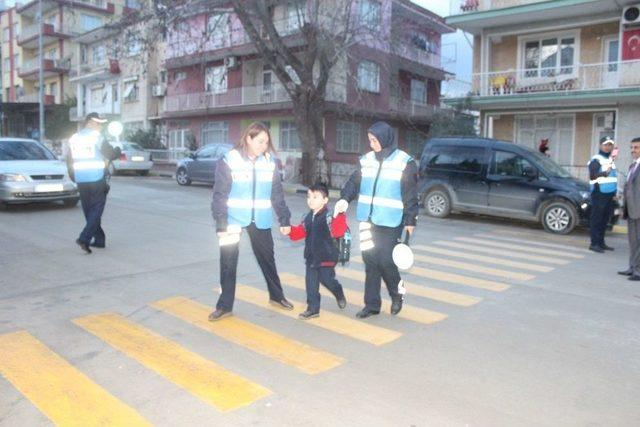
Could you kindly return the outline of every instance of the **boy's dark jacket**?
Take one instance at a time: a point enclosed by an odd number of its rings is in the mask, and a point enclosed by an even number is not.
[[[291,240],[300,240],[305,237],[305,246],[304,255],[307,265],[314,267],[332,267],[336,265],[339,255],[338,250],[335,244],[335,239],[344,236],[347,229],[346,215],[342,214],[329,221],[327,217],[329,214],[326,206],[314,216],[313,212],[309,212],[304,218],[300,225],[292,227],[290,235]]]

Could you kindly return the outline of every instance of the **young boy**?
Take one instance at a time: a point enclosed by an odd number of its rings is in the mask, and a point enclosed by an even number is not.
[[[290,239],[294,241],[305,239],[305,246],[304,255],[306,262],[306,279],[307,309],[298,316],[302,319],[307,319],[319,317],[320,301],[319,284],[321,283],[330,290],[335,297],[340,310],[346,307],[346,301],[341,284],[335,278],[335,266],[339,258],[338,250],[335,244],[335,239],[343,237],[347,230],[346,215],[341,214],[332,219],[326,207],[329,200],[327,187],[323,184],[315,184],[308,189],[307,198],[307,203],[311,211],[304,218],[300,225],[291,227]]]

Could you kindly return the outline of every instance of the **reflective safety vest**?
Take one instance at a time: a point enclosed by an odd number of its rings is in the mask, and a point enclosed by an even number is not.
[[[269,154],[261,156],[254,162],[243,157],[237,150],[233,149],[225,155],[224,160],[231,170],[232,182],[231,190],[227,201],[228,213],[228,224],[237,226],[246,227],[253,221],[258,229],[269,229],[272,225],[272,207],[271,198],[273,178],[276,164]]]
[[[597,183],[599,187],[599,191],[602,193],[615,193],[617,190],[617,171],[616,166],[612,159],[604,157],[600,154],[597,154],[592,157],[592,161],[595,160],[599,161],[600,167],[599,172],[604,172],[605,166],[611,165],[608,176],[602,176],[595,179],[589,181],[590,185],[590,190],[593,192],[595,188],[595,184]]]
[[[362,221],[370,221],[375,225],[391,227],[398,227],[402,222],[404,207],[401,189],[401,182],[403,173],[408,163],[413,158],[402,150],[397,149],[383,161],[381,166],[373,151],[365,155],[360,159],[361,171],[361,180],[357,210],[357,220]]]
[[[76,183],[86,183],[97,182],[104,178],[105,166],[105,160],[102,154],[101,148],[102,137],[98,131],[87,129],[83,129],[73,135],[69,141],[69,146],[73,162],[73,167]]]

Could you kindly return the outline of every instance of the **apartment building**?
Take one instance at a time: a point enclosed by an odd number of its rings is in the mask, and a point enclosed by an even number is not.
[[[406,0],[359,0],[353,11],[371,31],[381,36],[373,42],[363,39],[348,49],[332,70],[327,89],[327,111],[324,116],[324,132],[328,147],[325,157],[331,164],[333,183],[338,184],[348,176],[359,155],[368,149],[366,130],[375,120],[388,120],[397,128],[400,145],[413,153],[418,153],[435,113],[439,111],[440,83],[446,76],[440,65],[441,34],[453,31],[440,17]],[[239,139],[242,131],[250,122],[258,120],[268,124],[276,147],[283,162],[296,171],[301,150],[289,97],[273,71],[257,53],[236,16],[228,11],[206,16],[202,14],[187,17],[168,33],[164,66],[167,71],[167,90],[163,115],[169,149],[185,149],[192,138],[199,145],[217,142],[232,143]],[[275,27],[287,45],[302,50],[306,46],[299,33],[308,6],[303,2],[275,2],[272,12]],[[202,40],[202,34],[212,34],[207,40]]]
[[[34,0],[24,3],[17,3],[15,7],[5,10],[0,17],[0,26],[2,33],[2,93],[4,102],[38,102],[40,61],[39,54],[39,32],[42,27],[43,41],[43,62],[45,102],[49,104],[62,104],[68,98],[75,96],[75,92],[69,83],[69,73],[77,63],[76,48],[73,39],[76,35],[98,28],[121,15],[127,8],[128,1],[120,0],[42,0],[42,26],[38,22],[38,1]]]
[[[455,14],[446,18],[446,22],[473,35],[474,39],[473,76],[458,76],[469,83],[468,96],[474,108],[480,111],[482,133],[487,136],[510,141],[536,149],[544,138],[549,141],[551,157],[579,177],[586,178],[586,163],[597,149],[599,138],[612,135],[620,144],[619,168],[624,171],[631,161],[627,142],[640,135],[638,124],[640,117],[640,6],[637,0],[598,1],[594,0],[455,0],[452,5]],[[444,100],[451,105],[463,101],[462,96]]]
[[[166,87],[166,74],[159,69],[159,61],[164,51],[164,43],[159,41],[151,47],[145,45],[147,38],[141,35],[150,28],[140,23],[124,29],[112,29],[101,27],[75,37],[76,55],[79,59],[77,65],[71,72],[70,82],[76,89],[77,107],[70,110],[70,120],[80,122],[90,112],[97,112],[124,124],[125,132],[132,132],[139,129],[149,129],[159,124]]]

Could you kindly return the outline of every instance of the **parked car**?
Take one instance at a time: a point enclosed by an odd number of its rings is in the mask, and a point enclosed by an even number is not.
[[[0,205],[36,202],[43,202],[62,201],[66,207],[76,206],[79,200],[79,195],[76,184],[69,177],[66,163],[61,161],[48,149],[35,140],[14,138],[0,138]]]
[[[136,143],[125,141],[109,143],[114,147],[119,147],[121,150],[121,154],[119,158],[110,162],[109,167],[109,174],[114,175],[123,171],[128,171],[135,172],[140,175],[147,175],[153,166],[153,163],[151,154]]]
[[[203,146],[198,150],[187,157],[180,160],[177,165],[176,176],[176,180],[179,185],[189,185],[194,181],[213,183],[215,180],[215,174],[217,161],[221,159],[225,154],[233,148],[231,144],[223,144],[215,143]]]
[[[427,141],[420,160],[420,179],[419,188],[421,199],[428,215],[439,218],[445,217],[453,210],[540,222],[548,232],[568,235],[578,224],[587,225],[591,203],[588,183],[573,177],[564,169],[549,158],[534,150],[508,142],[474,137],[433,138]],[[609,225],[617,223],[620,212],[618,201]]]

